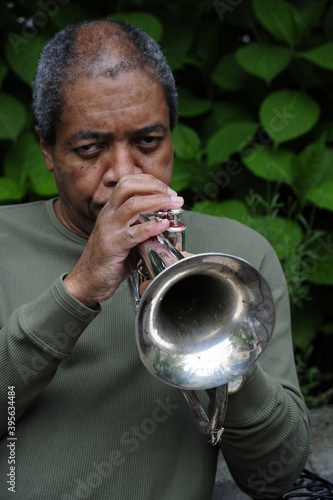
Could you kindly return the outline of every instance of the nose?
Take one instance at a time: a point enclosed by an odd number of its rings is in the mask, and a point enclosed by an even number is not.
[[[103,183],[107,186],[118,182],[122,176],[141,172],[141,168],[138,164],[134,149],[130,144],[120,142],[113,144],[105,154],[105,161],[103,179]]]

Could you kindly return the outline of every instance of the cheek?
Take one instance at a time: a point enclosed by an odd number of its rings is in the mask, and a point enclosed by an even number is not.
[[[170,185],[171,183],[172,176],[173,172],[173,165],[174,159],[173,148],[172,151],[169,155],[168,160],[164,169],[164,176],[165,178],[163,179],[166,184]]]
[[[170,185],[171,183],[172,177],[172,173],[173,169],[171,166],[167,171],[166,173],[165,171],[165,179],[164,177],[163,182],[165,182],[165,184]]]
[[[86,169],[82,166],[78,166],[76,169],[71,168],[67,169],[63,168],[55,168],[54,173],[57,186],[60,194],[66,194],[71,198],[75,199],[84,198],[90,195],[94,188],[94,181],[91,175],[87,175]]]
[[[156,177],[160,180],[169,185],[171,183],[173,168],[173,162],[174,158],[173,151],[173,147],[171,147],[162,155],[158,158],[154,160],[150,173]]]

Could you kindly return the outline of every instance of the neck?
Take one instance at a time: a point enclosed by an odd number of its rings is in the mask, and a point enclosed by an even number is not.
[[[62,224],[73,233],[83,238],[88,239],[90,235],[92,228],[80,227],[72,221],[72,220],[68,215],[61,202],[60,197],[55,201],[54,206],[55,212],[57,217]]]

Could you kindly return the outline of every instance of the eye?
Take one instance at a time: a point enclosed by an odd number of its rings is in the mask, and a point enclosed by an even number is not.
[[[140,148],[147,150],[151,150],[154,149],[158,146],[162,139],[161,137],[151,136],[146,136],[138,139],[137,138],[136,142]]]
[[[89,157],[93,156],[101,151],[102,147],[100,143],[92,143],[84,145],[83,145],[75,149],[76,153],[83,157]]]

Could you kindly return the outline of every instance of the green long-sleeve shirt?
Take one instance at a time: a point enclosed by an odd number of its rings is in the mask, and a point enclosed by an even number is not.
[[[207,444],[207,438],[198,430],[190,410],[179,391],[160,382],[147,371],[139,359],[133,332],[135,312],[126,282],[120,286],[114,296],[95,310],[85,307],[66,291],[61,278],[77,263],[86,241],[65,228],[57,218],[51,201],[4,207],[0,211],[0,437],[0,499],[35,500],[111,499],[120,500],[209,500],[213,488],[218,448]],[[187,213],[187,252],[221,252],[242,257],[259,269],[269,282],[276,302],[276,327],[270,344],[240,391],[229,397],[221,448],[235,481],[249,494],[256,498],[273,498],[283,492],[299,474],[307,458],[309,442],[309,421],[307,411],[299,390],[294,363],[290,329],[289,304],[285,280],[275,253],[264,238],[248,228],[234,221]],[[12,425],[13,391],[15,395],[16,424]],[[201,390],[199,396],[207,404],[206,394]],[[9,426],[14,435],[7,434]]]

